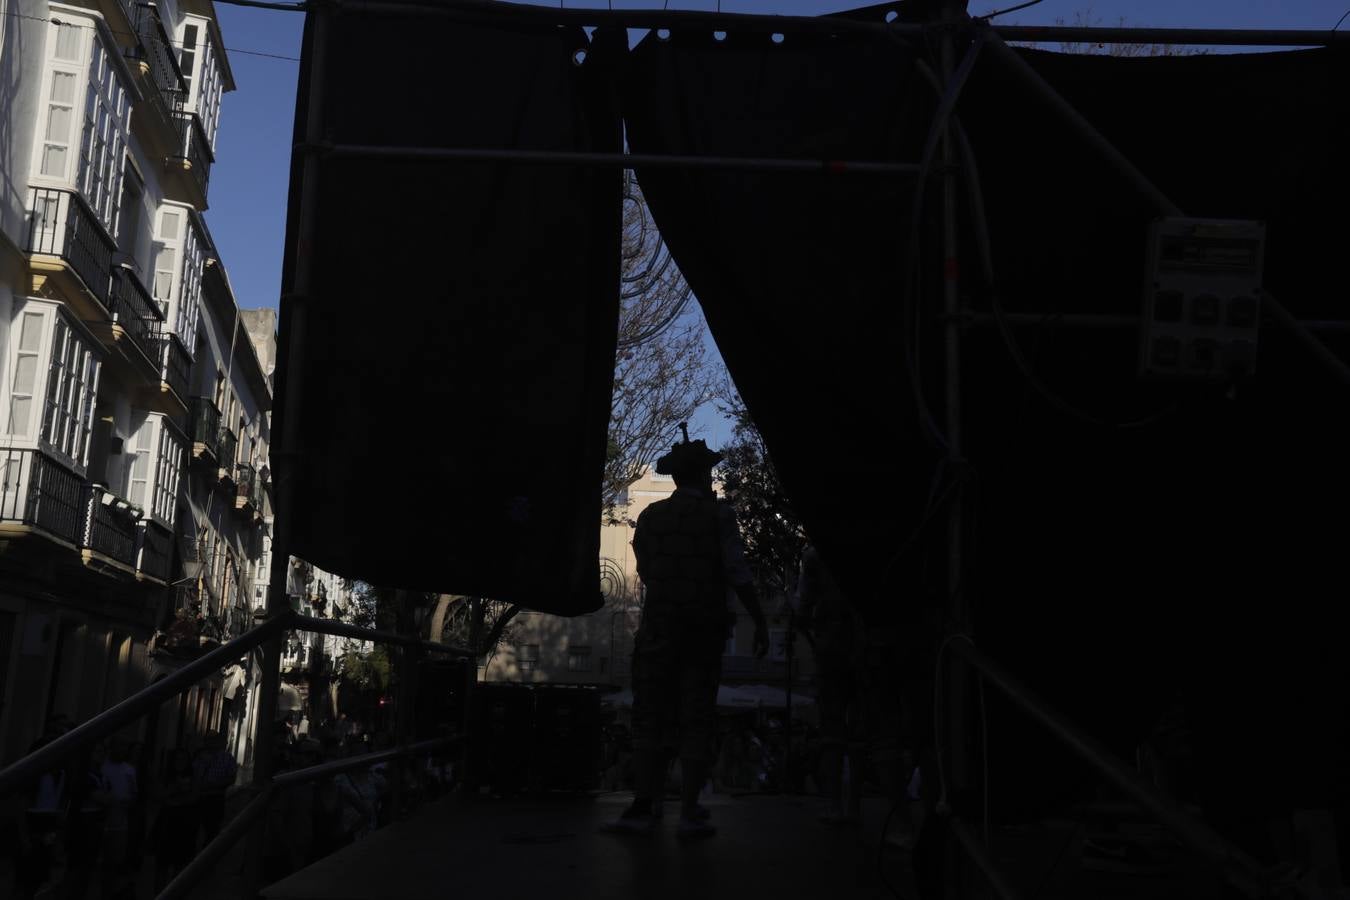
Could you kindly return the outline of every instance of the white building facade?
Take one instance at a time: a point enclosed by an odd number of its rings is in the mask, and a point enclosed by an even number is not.
[[[210,0],[163,2],[0,0],[0,418],[0,760],[15,759],[58,718],[81,722],[165,673],[155,633],[169,630],[179,589],[188,579],[180,538],[194,509],[192,407],[203,348],[204,288],[220,268],[203,221],[222,94],[234,87]],[[224,688],[218,684],[183,695],[178,704],[126,734],[153,750],[221,725]],[[265,452],[266,435],[255,428],[246,458],[231,459],[232,467]],[[271,402],[265,389],[247,391],[254,415]],[[224,505],[238,508],[237,492]]]

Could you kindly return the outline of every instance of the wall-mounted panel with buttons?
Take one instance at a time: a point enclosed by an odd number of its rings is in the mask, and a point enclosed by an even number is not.
[[[1225,381],[1253,374],[1256,360],[1265,229],[1263,223],[1241,220],[1166,218],[1150,226],[1141,334],[1140,371],[1143,377]]]

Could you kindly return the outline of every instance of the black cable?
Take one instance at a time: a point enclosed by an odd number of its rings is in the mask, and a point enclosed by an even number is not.
[[[231,5],[265,9],[278,11],[303,12],[308,11],[308,4],[303,2],[287,3],[264,2],[264,0],[216,0],[216,2]]]
[[[985,21],[988,21],[996,17],[1037,5],[1044,0],[1030,0],[1026,2],[1010,7],[992,12],[975,17]]]
[[[1340,18],[1335,25],[1332,30],[1333,33],[1337,31],[1341,24],[1345,21],[1347,17],[1350,17],[1350,9],[1347,10]]]
[[[97,26],[87,25],[56,18],[30,15],[14,11],[6,11],[0,14],[18,19],[55,24],[97,31]],[[252,50],[227,47],[222,47],[223,51],[227,53],[241,54],[299,62],[301,58]],[[128,37],[139,38],[142,36],[133,32],[120,31],[109,27],[107,33],[121,37]],[[188,45],[177,41],[167,41],[168,46],[183,50]]]

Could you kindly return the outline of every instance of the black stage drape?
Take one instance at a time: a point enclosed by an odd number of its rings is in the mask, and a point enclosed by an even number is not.
[[[1136,376],[1138,331],[1056,328],[1055,313],[1139,313],[1142,299],[1148,204],[986,50],[956,108],[978,161],[990,226],[996,288],[1007,311],[1047,313],[1043,327],[1014,329],[1022,352],[1045,387],[1087,416],[1063,414],[1023,377],[997,329],[966,330],[962,376],[966,465],[947,466],[916,410],[901,339],[909,334],[898,268],[909,243],[910,183],[906,179],[640,170],[638,174],[656,221],[703,306],[713,335],[812,537],[869,619],[912,627],[940,621],[943,528],[935,509],[956,477],[971,499],[967,584],[980,643],[1126,757],[1178,689],[1187,692],[1199,726],[1219,781],[1264,759],[1282,771],[1239,801],[1254,806],[1324,790],[1332,755],[1343,745],[1345,663],[1327,626],[1339,601],[1346,527],[1338,510],[1350,499],[1343,389],[1272,323],[1262,333],[1258,375],[1242,384],[1205,387],[1142,383]],[[1022,50],[1023,57],[1192,216],[1260,219],[1268,224],[1265,285],[1302,319],[1346,318],[1340,259],[1347,229],[1333,218],[1350,201],[1347,54],[1330,50],[1166,58],[1083,57]],[[902,43],[859,36],[715,39],[677,27],[665,41],[649,34],[627,60],[624,116],[635,152],[914,161],[930,121],[935,92],[913,74]],[[933,186],[917,253],[927,274],[913,300],[923,310],[914,365],[940,424],[942,411],[940,281]],[[959,270],[963,304],[988,313],[991,291],[977,269],[964,195]],[[1035,778],[1003,777],[1004,796],[1048,798],[1082,772],[1068,766]],[[1054,750],[1014,718],[992,726],[1019,739],[1003,760],[1053,759]],[[1350,349],[1342,335],[1331,340],[1345,359]]]
[[[286,378],[301,378],[296,457],[277,461],[278,476],[294,481],[293,553],[327,569],[387,585],[485,595],[560,614],[585,613],[601,605],[598,572],[600,496],[617,325],[620,173],[613,169],[334,158],[324,161],[317,188],[318,227],[311,246],[314,280],[306,306],[303,359],[294,371],[281,359],[277,434],[284,429]],[[325,139],[344,144],[617,152],[621,148],[618,116],[601,63],[576,64],[589,42],[582,30],[512,25],[508,17],[460,25],[448,19],[347,11],[331,18],[325,84]],[[290,224],[293,248],[300,180],[293,174]],[[302,141],[309,87],[302,85],[296,139]],[[283,303],[282,346],[294,320]],[[287,260],[285,283],[292,290],[296,259]],[[397,47],[397,59],[371,50]]]
[[[1342,389],[1270,322],[1262,331],[1256,376],[1236,384],[1193,386],[1140,382],[1135,330],[1060,328],[1056,313],[1136,313],[1141,307],[1146,229],[1155,212],[986,49],[956,107],[978,160],[993,249],[994,283],[977,271],[964,196],[958,260],[941,259],[934,180],[911,240],[912,177],[640,169],[643,191],[813,540],[865,616],[927,643],[941,624],[944,504],[960,493],[969,500],[967,584],[980,643],[1125,756],[1178,689],[1185,692],[1216,785],[1253,773],[1234,802],[1250,811],[1322,791],[1344,742],[1346,660],[1329,625],[1341,597],[1350,481]],[[387,583],[492,596],[567,615],[595,608],[599,488],[614,348],[620,202],[617,171],[582,167],[327,161],[318,196],[317,273],[306,328],[298,458],[276,469],[296,482],[295,552],[322,566]],[[342,14],[327,74],[330,138],[343,143],[617,150],[620,104],[631,150],[642,153],[917,162],[938,103],[912,61],[932,49],[879,35],[762,35],[675,27],[628,50],[619,34],[493,23],[481,9],[473,22]],[[1017,51],[1190,215],[1259,219],[1267,223],[1266,285],[1299,318],[1346,318],[1343,269],[1350,141],[1346,53],[1332,50],[1155,58],[1088,57]],[[967,328],[962,363],[965,457],[952,462],[943,449],[940,297],[943,273],[958,276],[963,305],[987,313],[995,290],[1007,310],[1045,315],[1014,337],[1043,388],[1024,376],[997,329]],[[1069,765],[999,782],[1009,803],[1070,789],[1078,771]],[[1048,759],[1051,751],[991,699],[991,736],[1018,734],[1004,760]],[[399,66],[366,63],[370,46],[399,46]],[[1329,339],[1343,358],[1350,354],[1344,332]],[[1044,390],[1087,415],[1068,415]],[[889,6],[843,14],[879,18]]]

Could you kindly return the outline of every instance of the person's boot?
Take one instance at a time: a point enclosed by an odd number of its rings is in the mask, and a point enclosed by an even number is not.
[[[601,832],[642,836],[652,834],[655,830],[657,818],[652,809],[652,801],[648,798],[635,798],[632,804],[622,812],[618,818],[601,825]]]
[[[707,778],[709,765],[706,761],[681,759],[682,777],[681,789],[682,795],[681,815],[676,836],[683,840],[699,839],[714,836],[717,830],[707,821],[711,814],[698,803],[698,797]]]

